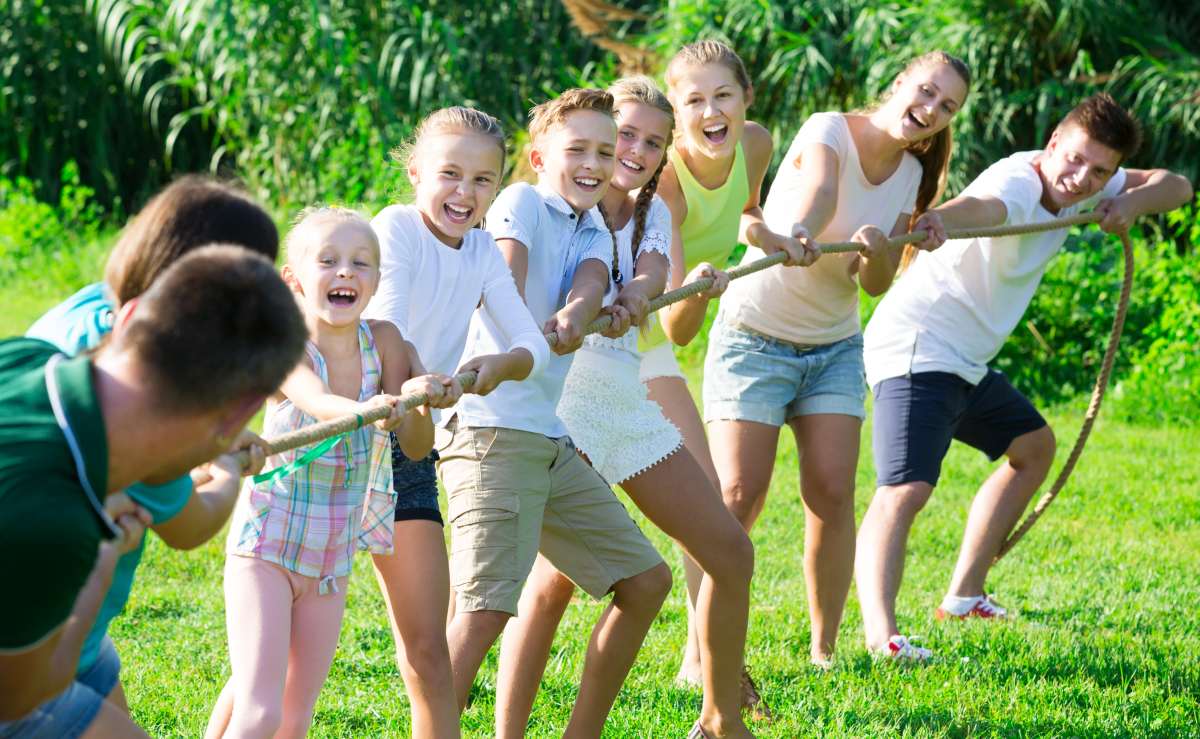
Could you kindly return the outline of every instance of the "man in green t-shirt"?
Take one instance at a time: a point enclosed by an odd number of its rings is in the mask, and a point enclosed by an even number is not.
[[[105,591],[117,554],[136,543],[149,519],[119,491],[136,481],[154,484],[175,479],[226,450],[264,400],[299,362],[307,332],[292,295],[268,261],[241,247],[211,246],[190,253],[165,272],[142,297],[124,304],[109,341],[93,354],[67,359],[48,343],[26,338],[0,341],[0,561],[6,562],[6,607],[0,609],[0,725],[21,717],[71,684],[82,643]]]

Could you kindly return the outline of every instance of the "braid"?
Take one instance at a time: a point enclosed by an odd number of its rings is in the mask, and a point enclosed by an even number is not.
[[[619,267],[619,253],[616,233],[611,219],[602,202],[596,206],[605,224],[609,231],[613,249],[611,274],[613,282],[620,285],[623,280]]]
[[[636,264],[641,242],[645,233],[645,225],[651,203],[658,187],[659,179],[668,157],[663,156],[657,169],[652,176],[639,191],[635,201],[633,218],[634,224],[631,247],[633,264]]]

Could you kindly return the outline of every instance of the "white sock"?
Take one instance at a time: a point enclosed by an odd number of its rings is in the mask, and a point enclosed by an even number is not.
[[[942,610],[957,616],[964,615],[970,611],[983,596],[983,595],[963,597],[955,596],[947,594],[943,599],[940,606]]]

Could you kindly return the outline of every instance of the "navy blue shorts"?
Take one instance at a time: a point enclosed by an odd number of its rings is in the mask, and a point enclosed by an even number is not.
[[[978,385],[972,385],[955,374],[943,372],[923,372],[883,380],[874,387],[873,448],[878,487],[922,481],[936,487],[941,465],[953,438],[983,452],[993,461],[1001,457],[1017,437],[1047,426],[1046,421],[1027,399],[1009,383],[1002,373],[990,369]]]
[[[413,520],[430,520],[440,525],[444,524],[439,508],[437,481],[435,465],[439,458],[436,450],[432,450],[426,458],[416,461],[408,459],[401,450],[394,433],[391,435],[393,487],[397,495],[394,521]]]

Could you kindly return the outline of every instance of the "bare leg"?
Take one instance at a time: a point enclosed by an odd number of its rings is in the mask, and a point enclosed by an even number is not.
[[[982,595],[987,574],[1001,545],[1048,474],[1055,455],[1055,437],[1049,425],[1014,439],[1006,453],[1008,458],[983,484],[974,499],[967,522],[960,552],[948,594],[964,597]]]
[[[878,488],[860,527],[857,544],[858,550],[855,566],[858,593],[863,615],[865,636],[867,648],[874,651],[884,651],[891,636],[898,633],[895,612],[895,604],[902,577],[907,539],[916,515],[928,501],[933,489],[928,483],[915,482]]]
[[[146,733],[132,721],[128,714],[115,704],[105,700],[101,705],[100,710],[82,735],[82,739],[136,739],[148,737]]]
[[[429,520],[396,521],[395,528],[395,548],[393,554],[373,556],[376,575],[387,606],[396,646],[397,662],[406,686],[412,711],[412,736],[423,739],[454,739],[460,736],[459,715],[454,696],[449,651],[446,640],[446,605],[450,596],[447,555],[441,526]]]
[[[338,591],[322,595],[309,590],[296,600],[293,608],[286,680],[283,698],[282,720],[274,739],[304,739],[311,725],[317,700],[326,679],[335,654],[345,607],[348,578],[338,578]]]
[[[659,377],[646,382],[649,397],[659,404],[665,416],[680,429],[685,447],[707,475],[713,490],[720,490],[720,484],[705,434],[703,423],[686,383],[679,377]],[[683,659],[678,676],[681,682],[699,685],[702,681],[701,675],[700,650],[695,617],[695,605],[703,572],[700,567],[683,551],[682,558],[688,596],[688,635]]]
[[[120,679],[116,683],[105,700],[110,703],[119,708],[128,715],[130,711],[128,705]]]
[[[204,739],[222,739],[228,727],[232,713],[234,700],[232,681],[228,681],[222,688],[211,714],[204,733]]]
[[[722,485],[722,495],[726,506],[740,522],[746,531],[750,531],[764,507],[775,459],[779,428],[771,425],[748,421],[721,420],[710,423],[709,428],[712,438],[713,457]]]
[[[563,737],[599,737],[610,710],[649,629],[671,588],[671,575],[668,567],[661,563],[644,572],[618,582],[612,587],[613,597],[596,624],[590,639],[578,696]]]
[[[501,646],[496,694],[496,735],[499,739],[524,736],[535,699],[549,656],[555,633],[575,590],[575,585],[539,553],[522,593],[518,609],[519,616],[510,620],[505,628]]]
[[[720,501],[703,470],[686,450],[682,450],[639,475],[624,482],[622,486],[652,522],[675,540],[688,555],[703,568],[705,574],[699,589],[695,612],[700,648],[704,694],[700,722],[710,736],[751,736],[741,718],[741,681],[754,559],[753,547],[747,534]]]
[[[849,415],[817,414],[794,418],[790,422],[800,451],[800,486],[805,508],[805,571],[809,608],[812,627],[810,657],[815,663],[824,664],[833,657],[839,627],[853,574],[855,550],[854,489],[861,432],[861,420]]]
[[[511,617],[510,613],[499,611],[484,610],[480,611],[456,612],[447,629],[447,636],[455,694],[459,713],[464,709],[474,680],[487,653],[504,629],[506,623]]]

